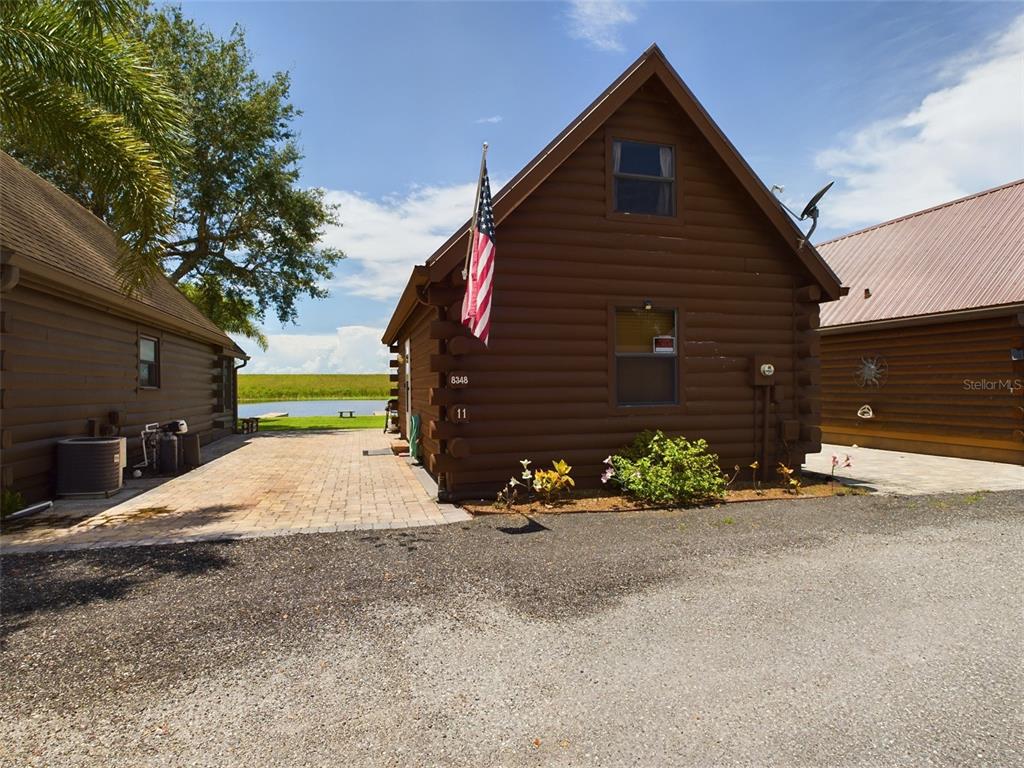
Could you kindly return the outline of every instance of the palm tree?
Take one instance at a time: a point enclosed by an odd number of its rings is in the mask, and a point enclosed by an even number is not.
[[[0,0],[0,136],[5,147],[37,158],[74,180],[83,203],[104,217],[121,236],[125,246],[119,267],[123,283],[128,290],[141,286],[159,270],[159,240],[171,227],[172,180],[167,167],[182,150],[184,127],[181,106],[158,72],[148,64],[149,56],[140,42],[130,34],[136,11],[132,0]]]

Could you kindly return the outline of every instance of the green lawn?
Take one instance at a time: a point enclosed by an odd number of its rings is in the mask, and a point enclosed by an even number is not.
[[[384,415],[379,416],[357,416],[353,418],[343,418],[329,416],[284,417],[273,419],[261,419],[259,427],[261,431],[316,430],[373,429],[383,430],[384,422]]]
[[[391,386],[387,374],[238,374],[238,402],[264,402],[292,400],[367,399],[388,399]]]

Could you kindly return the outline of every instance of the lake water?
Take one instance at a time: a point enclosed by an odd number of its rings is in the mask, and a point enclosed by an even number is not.
[[[253,417],[272,412],[284,412],[292,416],[337,416],[339,410],[352,410],[357,415],[372,415],[373,411],[383,412],[387,402],[383,400],[308,400],[306,401],[292,401],[245,403],[240,403],[238,407],[240,418]]]

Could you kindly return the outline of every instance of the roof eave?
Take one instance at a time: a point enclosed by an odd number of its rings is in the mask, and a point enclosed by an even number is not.
[[[833,325],[823,325],[818,332],[823,335],[832,335],[861,332],[939,323],[964,321],[1019,314],[1018,324],[1024,327],[1024,302],[1013,302],[1013,303],[940,312],[891,318],[885,318]]]
[[[408,317],[419,303],[419,289],[430,282],[428,268],[424,265],[415,265],[412,270],[408,280],[381,340],[384,345],[391,345],[397,341],[398,334]]]

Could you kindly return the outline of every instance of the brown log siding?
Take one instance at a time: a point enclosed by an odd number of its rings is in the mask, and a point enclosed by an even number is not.
[[[400,337],[400,353],[405,354],[405,338],[411,339],[412,414],[420,416],[420,447],[423,454],[422,461],[427,462],[427,456],[437,453],[439,446],[438,441],[426,435],[425,430],[428,421],[439,418],[439,408],[430,404],[429,397],[430,390],[438,386],[440,379],[438,375],[430,371],[430,359],[440,351],[439,341],[430,338],[430,323],[437,319],[437,308],[421,305],[410,317]],[[405,364],[399,366],[399,405],[401,434],[406,440],[409,436],[406,431],[406,416],[409,405],[406,401]]]
[[[183,417],[188,423],[190,432],[199,432],[204,442],[228,433],[214,427],[214,419],[233,414],[224,410],[220,398],[220,350],[211,345],[51,295],[39,288],[21,284],[3,295],[3,332],[0,336],[2,405],[0,428],[3,434],[2,463],[5,482],[31,500],[49,498],[52,491],[55,440],[86,433],[89,418],[106,425],[108,411],[122,411],[121,434],[128,436],[132,460],[139,460],[138,435],[145,424]],[[139,334],[160,339],[160,387],[154,390],[137,388]]]
[[[1016,314],[980,320],[936,323],[911,327],[825,334],[822,339],[823,438],[826,442],[875,448],[1024,464],[1024,364],[1011,362],[1010,349],[1024,347],[1024,331]],[[854,376],[863,358],[883,357],[889,369],[882,387],[861,387]],[[991,389],[968,389],[964,382],[982,380],[998,383]],[[857,409],[866,404],[872,407],[875,418],[868,420],[857,418]],[[1014,381],[1023,385],[1014,390]],[[1009,382],[1009,388],[997,382]]]
[[[778,457],[797,465],[819,447],[820,377],[811,328],[817,327],[818,304],[796,302],[796,291],[815,282],[701,134],[692,125],[660,83],[650,80],[507,218],[499,224],[490,349],[483,353],[461,355],[444,362],[470,374],[471,385],[457,394],[457,402],[469,405],[470,421],[450,427],[469,444],[468,458],[433,457],[426,464],[434,472],[445,471],[453,498],[494,493],[527,457],[538,467],[565,457],[582,487],[597,486],[602,460],[647,427],[708,440],[726,467],[749,464],[758,451],[760,424],[756,424],[751,360],[755,354],[773,354],[777,370],[776,402],[771,405],[771,442]],[[645,298],[678,311],[679,406],[616,407],[610,321],[613,306],[638,306]],[[677,149],[677,216],[669,221],[609,215],[608,149],[612,137],[670,143]],[[782,418],[803,424],[802,438],[785,447],[777,428]],[[400,334],[401,341],[431,310],[423,306]],[[458,303],[446,309],[448,317],[457,317]]]

